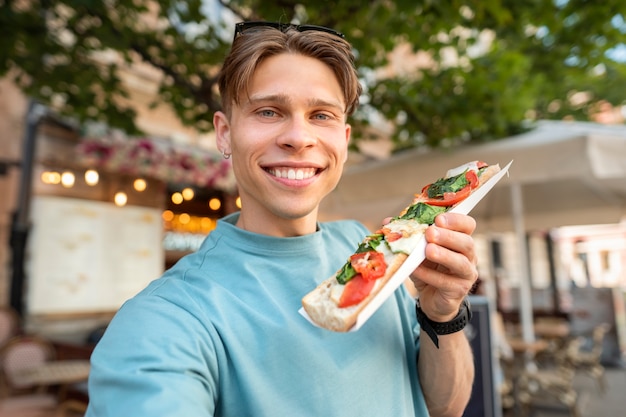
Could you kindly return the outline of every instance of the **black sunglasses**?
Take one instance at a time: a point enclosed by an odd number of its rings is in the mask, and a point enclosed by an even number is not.
[[[260,21],[247,21],[238,23],[235,26],[234,39],[236,39],[238,35],[242,34],[246,31],[253,28],[266,27],[273,28],[284,32],[288,29],[294,29],[301,32],[308,31],[316,31],[328,33],[344,39],[344,34],[335,30],[323,26],[311,25],[300,25],[287,23]]]

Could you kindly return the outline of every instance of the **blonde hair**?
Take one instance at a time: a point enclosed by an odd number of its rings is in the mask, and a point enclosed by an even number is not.
[[[249,83],[257,68],[263,60],[269,57],[284,53],[299,54],[320,60],[327,65],[334,73],[342,89],[346,105],[345,112],[347,116],[352,115],[358,106],[362,89],[354,63],[355,58],[349,43],[340,37],[326,32],[309,30],[302,32],[290,27],[284,31],[269,27],[259,27],[250,29],[235,37],[230,51],[225,60],[218,77],[218,82],[221,99],[222,109],[229,118],[233,103],[239,105],[241,98],[248,94]]]

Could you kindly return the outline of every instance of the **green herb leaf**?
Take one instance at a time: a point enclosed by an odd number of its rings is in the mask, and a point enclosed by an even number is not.
[[[355,252],[356,253],[361,253],[371,251],[375,251],[378,246],[383,242],[384,235],[381,233],[375,233],[368,236],[364,241],[360,243]],[[349,258],[337,274],[336,278],[339,283],[344,285],[354,277],[357,273],[352,266]]]
[[[415,204],[410,206],[405,214],[399,217],[401,219],[414,219],[421,224],[433,224],[436,216],[446,211],[448,207],[442,206],[432,206],[423,202],[419,202]]]
[[[336,278],[339,283],[344,285],[354,277],[357,273],[352,266],[350,260],[348,260],[341,269],[337,275]]]
[[[429,186],[427,193],[429,198],[435,198],[442,197],[444,193],[449,192],[456,192],[460,190],[465,187],[469,183],[466,178],[465,171],[464,172],[456,176],[448,178],[443,178],[439,179]]]

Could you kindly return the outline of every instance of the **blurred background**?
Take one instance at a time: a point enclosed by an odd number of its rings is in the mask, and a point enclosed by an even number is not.
[[[513,160],[508,174],[471,213],[476,217],[481,293],[509,339],[529,344],[543,338],[590,337],[597,326],[608,323],[600,359],[604,366],[621,366],[626,348],[626,46],[626,5],[620,0],[593,2],[571,0],[515,1],[370,1],[366,7],[359,1],[157,1],[0,1],[0,306],[17,314],[20,334],[36,335],[52,342],[58,356],[85,359],[117,308],[187,253],[195,250],[221,217],[241,208],[229,162],[216,151],[211,120],[220,103],[215,77],[232,40],[234,23],[244,20],[266,20],[323,25],[342,31],[353,45],[364,90],[361,107],[351,119],[353,138],[343,179],[322,205],[320,221],[354,217],[375,230],[383,218],[400,211],[423,185],[444,175],[448,169],[476,159],[503,167]],[[549,336],[554,323],[567,326],[559,336]],[[484,331],[494,340],[492,321]],[[494,367],[500,361],[494,349]]]

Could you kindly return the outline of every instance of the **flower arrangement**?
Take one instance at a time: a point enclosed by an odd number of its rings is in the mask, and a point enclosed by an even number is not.
[[[108,171],[155,178],[168,183],[178,183],[193,184],[200,187],[213,188],[230,192],[235,189],[235,182],[231,167],[230,160],[224,160],[218,153],[199,148],[176,146],[168,142],[156,139],[142,138],[135,139],[113,136],[89,137],[83,138],[76,148],[78,159],[85,165],[102,169]]]

